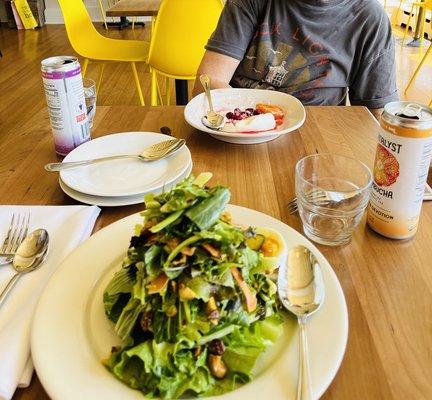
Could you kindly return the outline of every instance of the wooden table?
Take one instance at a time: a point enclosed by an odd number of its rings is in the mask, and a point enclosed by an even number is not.
[[[318,246],[331,263],[343,287],[349,309],[349,338],[345,356],[339,371],[322,399],[374,400],[379,399],[432,399],[432,393],[432,244],[432,203],[424,203],[419,232],[412,241],[393,241],[377,235],[366,226],[364,218],[356,231],[350,244],[339,248]],[[183,107],[99,107],[96,114],[94,137],[116,132],[144,130],[157,132],[163,124],[171,127],[176,136],[186,138],[193,157],[195,174],[204,171],[214,172],[213,183],[223,183],[232,188],[232,203],[258,210],[280,219],[301,232],[301,223],[298,215],[288,215],[286,204],[294,195],[294,167],[297,160],[305,155],[320,152],[332,152],[353,156],[371,165],[373,161],[378,125],[367,110],[361,107],[307,107],[307,120],[299,130],[266,144],[248,146],[232,145],[218,141],[188,126],[183,119]],[[2,204],[76,204],[59,189],[57,175],[44,172],[43,164],[58,160],[53,150],[47,111],[43,109],[30,115],[24,125],[10,130],[0,145],[0,196]],[[140,210],[141,205],[103,209],[95,231],[125,216]],[[35,375],[31,387],[17,391],[13,399],[44,400],[49,399]]]
[[[155,17],[157,14],[160,7],[161,0],[119,0],[110,8],[106,11],[106,16],[113,17],[142,16],[146,16]]]

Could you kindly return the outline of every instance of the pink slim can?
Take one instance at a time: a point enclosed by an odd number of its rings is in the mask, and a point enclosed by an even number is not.
[[[54,140],[55,151],[60,155],[66,155],[75,148],[81,144],[91,139],[90,134],[87,117],[86,106],[80,65],[76,57],[68,56],[59,56],[46,59],[41,62],[41,68],[44,87]]]

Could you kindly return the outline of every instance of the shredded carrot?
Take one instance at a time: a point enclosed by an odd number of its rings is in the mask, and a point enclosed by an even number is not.
[[[246,308],[248,312],[252,312],[256,309],[257,305],[257,301],[256,296],[252,293],[250,289],[244,280],[242,275],[240,271],[235,267],[231,267],[231,272],[238,285],[242,291],[245,297],[246,303]]]
[[[210,255],[216,258],[220,258],[221,256],[220,251],[218,250],[210,244],[208,243],[203,243],[202,246]]]

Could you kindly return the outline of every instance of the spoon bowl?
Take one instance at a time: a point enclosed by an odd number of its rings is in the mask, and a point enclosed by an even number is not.
[[[309,366],[307,348],[306,323],[308,318],[320,308],[323,302],[325,290],[320,267],[316,258],[310,250],[303,246],[299,245],[291,248],[288,254],[288,260],[286,265],[281,266],[278,277],[278,292],[281,302],[285,308],[297,317],[299,325],[300,351],[299,366],[299,373],[297,389],[297,400],[308,400],[312,398],[309,374]]]
[[[25,274],[33,271],[40,267],[45,260],[48,253],[49,239],[49,233],[44,229],[38,229],[29,234],[23,241],[18,248],[13,260],[12,265],[16,272],[16,273],[7,284],[0,295],[0,306],[2,305],[10,291],[11,291],[20,277]]]
[[[219,114],[214,111],[213,106],[210,89],[211,85],[210,77],[204,74],[200,76],[200,81],[205,91],[205,95],[206,95],[209,106],[209,110],[206,115],[202,117],[202,123],[209,128],[213,129],[218,130],[224,125],[225,119],[224,115]]]
[[[214,124],[210,123],[210,122],[207,115],[205,117],[204,115],[201,119],[202,124],[208,128],[212,129],[213,130],[221,130],[222,128],[225,124],[225,120],[222,116],[222,120],[221,122],[217,122]]]

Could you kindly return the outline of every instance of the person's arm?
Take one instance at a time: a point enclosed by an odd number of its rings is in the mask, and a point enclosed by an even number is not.
[[[194,85],[193,92],[193,96],[195,96],[204,90],[199,80],[199,75],[206,74],[211,78],[211,87],[212,89],[229,87],[229,83],[240,61],[226,55],[207,50],[205,53],[197,72],[197,78]]]
[[[359,105],[366,106],[376,118],[379,118],[384,106],[388,103],[399,99],[397,91],[394,40],[391,25],[387,15],[378,4],[376,4],[377,12],[370,17],[369,28],[364,32],[363,43],[359,42],[359,46],[362,50],[355,61],[354,66],[354,71],[349,89],[349,96],[351,105]]]

